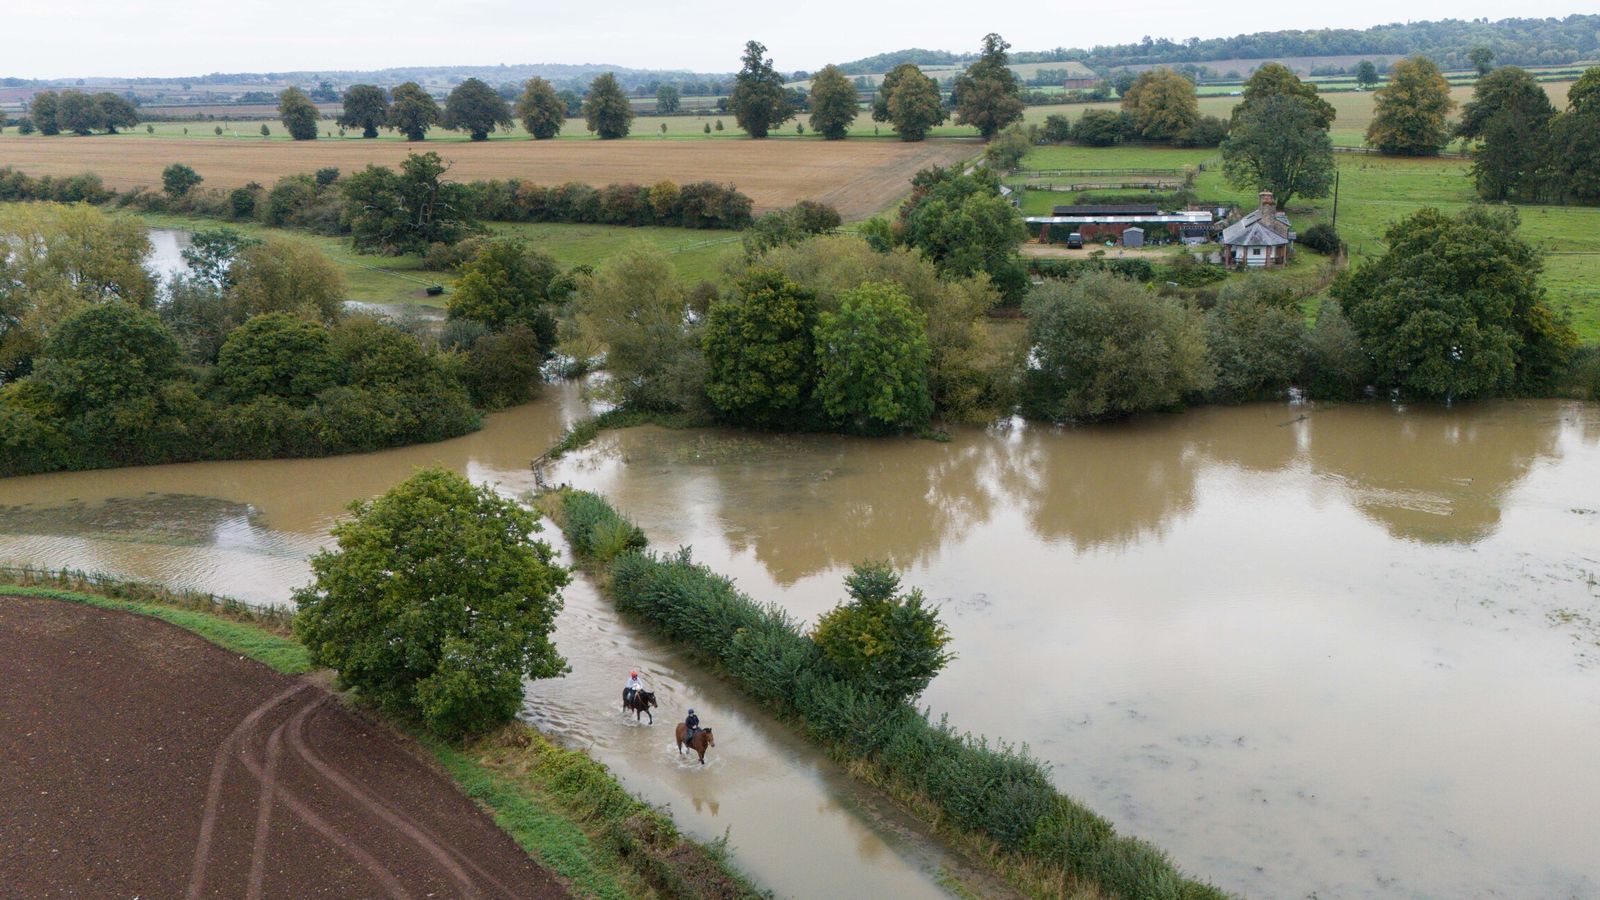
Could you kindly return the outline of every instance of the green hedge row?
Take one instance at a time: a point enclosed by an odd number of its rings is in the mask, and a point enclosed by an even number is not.
[[[909,704],[885,699],[826,672],[819,649],[782,607],[755,602],[725,578],[694,562],[687,548],[666,556],[645,551],[642,533],[596,493],[566,491],[552,512],[581,559],[606,567],[610,593],[618,608],[721,666],[746,693],[797,720],[811,736],[843,756],[867,762],[937,806],[945,820],[960,830],[992,839],[1013,862],[1096,883],[1109,893],[1128,898],[1214,898],[1226,896],[1213,887],[1184,878],[1163,851],[1142,840],[1117,836],[1109,822],[1053,788],[1045,767],[1022,750],[953,729],[944,721],[934,722]],[[597,535],[638,535],[624,551]]]

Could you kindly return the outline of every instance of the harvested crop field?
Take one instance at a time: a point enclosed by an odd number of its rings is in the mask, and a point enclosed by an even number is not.
[[[567,893],[445,777],[423,762],[408,740],[343,708],[337,699],[307,680],[283,676],[156,619],[47,599],[0,596],[0,756],[9,762],[0,784],[0,893],[18,896],[231,897],[400,896],[556,897]]]
[[[127,189],[140,185],[160,189],[162,169],[175,162],[190,164],[206,179],[204,187],[231,188],[331,166],[351,173],[370,163],[395,166],[411,151],[435,150],[452,163],[451,177],[460,180],[514,177],[543,184],[577,181],[598,185],[616,182],[650,183],[664,179],[682,183],[704,181],[734,184],[764,210],[810,199],[833,204],[848,221],[879,213],[909,191],[910,177],[929,165],[948,165],[978,154],[982,146],[969,141],[935,140],[913,143],[889,141],[493,141],[481,143],[415,144],[387,141],[288,141],[142,140],[128,135],[44,138],[0,135],[0,163],[33,175],[99,174],[110,188]]]

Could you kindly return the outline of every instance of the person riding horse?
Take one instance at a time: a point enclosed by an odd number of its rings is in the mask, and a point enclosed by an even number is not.
[[[685,724],[688,729],[688,739],[693,740],[699,730],[700,719],[692,708],[688,710]]]
[[[629,679],[624,690],[624,702],[630,704],[639,691],[643,689],[643,685],[641,680],[637,671],[631,671]]]

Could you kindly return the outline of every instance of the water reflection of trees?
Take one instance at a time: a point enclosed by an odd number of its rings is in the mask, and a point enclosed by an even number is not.
[[[1384,527],[1393,536],[1428,542],[1474,542],[1491,535],[1499,523],[1501,508],[1508,494],[1523,480],[1538,460],[1555,454],[1564,407],[1551,403],[1501,403],[1455,407],[1417,407],[1401,410],[1382,405],[1340,407],[1318,411],[1307,418],[1307,457],[1316,473],[1337,479],[1357,509]]]
[[[1079,429],[1031,428],[1013,442],[999,467],[999,480],[1009,500],[1023,508],[1036,535],[1047,541],[1069,541],[1075,549],[1118,548],[1164,531],[1172,520],[1193,506],[1199,462],[1188,434],[1173,425],[1181,420],[1165,417]]]

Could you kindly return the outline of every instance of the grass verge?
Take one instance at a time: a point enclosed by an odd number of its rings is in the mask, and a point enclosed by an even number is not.
[[[459,746],[440,741],[392,718],[386,720],[428,749],[441,768],[533,858],[564,878],[578,895],[594,897],[746,898],[764,896],[731,865],[722,843],[702,844],[680,833],[668,815],[628,793],[604,765],[577,751],[559,748],[526,724],[517,723]],[[234,600],[75,571],[0,567],[0,595],[42,597],[156,617],[288,675],[312,671],[307,649],[291,636],[289,611],[281,607],[257,609]]]
[[[605,430],[629,428],[644,425],[655,425],[668,428],[686,428],[707,426],[713,423],[691,414],[679,412],[663,412],[622,408],[617,408],[574,422],[540,459],[543,461],[554,461],[591,443]]]

